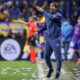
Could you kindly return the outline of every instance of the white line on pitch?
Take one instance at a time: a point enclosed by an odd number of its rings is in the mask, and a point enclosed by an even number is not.
[[[37,63],[38,71],[38,77],[39,79],[37,80],[47,80],[45,77],[44,72],[42,66],[42,64]]]

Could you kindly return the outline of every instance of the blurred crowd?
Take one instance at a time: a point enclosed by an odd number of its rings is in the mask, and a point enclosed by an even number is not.
[[[17,20],[22,20],[27,22],[29,17],[32,16],[38,17],[37,16],[38,13],[40,13],[36,11],[35,6],[35,4],[36,6],[38,2],[36,1],[38,0],[36,0],[33,2],[29,4],[28,5],[27,0],[22,0],[21,2],[15,1],[1,2],[0,3],[0,21],[12,21],[16,19]],[[48,3],[46,0],[42,6],[42,8],[47,9],[45,10],[49,11]],[[46,6],[47,6],[47,7],[46,8]]]
[[[77,23],[77,19],[79,15],[80,17],[80,1],[72,1],[72,5],[71,14],[71,22],[73,26]]]
[[[35,18],[35,21],[38,21],[38,17],[42,17],[44,15],[42,13],[38,12],[35,8],[36,5],[40,5],[38,4],[38,0],[35,0],[28,4],[27,0],[24,0],[20,1],[10,1],[4,2],[0,1],[0,22],[5,22],[3,21],[10,22],[15,20],[28,22],[29,17],[32,16]],[[73,26],[77,23],[77,19],[80,14],[80,2],[78,1],[73,0],[71,3],[71,18],[69,20]],[[61,0],[59,4],[60,5],[60,9],[59,9],[63,14],[64,17],[67,17],[65,16],[66,14],[66,10],[65,12],[66,8],[65,10],[66,6],[66,5],[64,1],[65,0]],[[47,1],[49,0],[45,0],[43,4],[41,5],[40,6],[47,11],[49,11],[49,6],[50,2]],[[7,35],[9,31],[10,31],[12,30],[8,30],[7,33]],[[1,33],[0,36],[1,37],[2,37]],[[23,29],[22,33],[24,31],[25,32]]]
[[[28,4],[27,0],[23,0],[21,1],[14,1],[0,2],[0,22],[3,21],[12,21],[16,19],[18,20],[22,20],[27,22],[29,17],[31,16],[35,16],[35,19],[38,15],[39,13],[40,12],[36,11],[35,6],[38,5],[39,5],[38,2],[38,0],[35,0],[29,4]],[[78,15],[79,17],[80,11],[80,2],[78,1],[72,1],[71,4],[71,21],[73,25],[76,23],[77,19]],[[66,5],[64,1],[65,0],[61,0],[59,6],[60,4],[60,10],[63,14],[65,18],[66,10],[65,12]],[[48,11],[49,11],[49,2],[46,0],[45,0],[43,4],[41,6],[42,8]]]
[[[12,29],[8,29],[7,32],[6,36],[5,36],[1,34],[0,35],[0,39],[5,38],[13,38],[22,39],[20,38],[25,39],[27,38],[27,32],[24,28],[21,32],[13,33]]]
[[[30,3],[27,2],[27,0],[18,1],[14,0],[16,1],[10,1],[4,2],[0,1],[0,22],[5,22],[3,21],[8,22],[10,22],[15,20],[28,22],[29,17],[33,16],[35,19],[35,21],[39,21],[39,18],[43,16],[43,14],[37,11],[35,7],[37,5],[39,5],[38,0],[35,0]],[[76,1],[72,1],[71,4],[71,18],[69,20],[73,26],[77,23],[77,19],[80,14],[80,2]],[[66,8],[65,10],[66,6],[65,1],[64,0],[60,0],[59,7],[60,5],[60,9],[59,9],[62,13],[65,18],[66,16],[65,17],[66,14]],[[43,4],[39,6],[42,7],[44,10],[49,11],[49,4],[50,4],[49,0],[45,0]],[[22,33],[18,34],[15,35],[19,37],[21,36],[26,33],[28,33],[24,31],[26,30],[23,30]],[[11,32],[12,34],[12,30],[11,29],[7,31],[7,37]],[[0,37],[2,37],[4,36],[0,34]],[[11,37],[10,35],[9,37]]]

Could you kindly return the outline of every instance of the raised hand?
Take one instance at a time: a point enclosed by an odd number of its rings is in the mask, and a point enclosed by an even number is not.
[[[36,6],[36,8],[39,12],[43,12],[44,9],[40,8],[42,7]]]

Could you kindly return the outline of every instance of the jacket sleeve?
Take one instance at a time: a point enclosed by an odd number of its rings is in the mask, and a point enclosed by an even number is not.
[[[71,25],[69,32],[67,32],[66,36],[63,37],[66,38],[70,35],[72,34],[73,30],[72,26]]]
[[[45,22],[43,26],[43,27],[36,32],[40,33],[44,31],[47,30],[47,26]]]
[[[62,16],[62,14],[58,12],[55,14],[51,14],[47,12],[44,10],[43,13],[45,17],[52,20],[56,19],[60,19]]]

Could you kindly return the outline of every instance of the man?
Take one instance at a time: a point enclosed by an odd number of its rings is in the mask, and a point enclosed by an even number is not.
[[[65,20],[62,25],[61,28],[62,39],[63,43],[64,53],[64,58],[67,62],[68,58],[67,57],[68,51],[70,44],[70,43],[72,39],[72,34],[73,30],[72,26],[68,20]]]
[[[75,26],[73,38],[74,43],[73,50],[74,48],[74,53],[77,55],[78,59],[77,64],[80,64],[80,15],[77,20],[77,24]]]
[[[49,69],[49,71],[47,75],[48,78],[50,78],[52,74],[52,73],[54,70],[51,63],[50,57],[54,49],[54,51],[57,63],[56,74],[55,78],[58,79],[60,75],[61,68],[62,64],[61,49],[61,44],[60,40],[61,32],[61,23],[62,15],[58,9],[59,8],[57,3],[56,2],[52,2],[50,5],[50,13],[47,12],[41,8],[37,6],[36,7],[36,8],[38,11],[43,13],[46,19],[44,20],[46,20],[43,27],[34,34],[36,35],[44,31],[45,31],[45,52],[44,50],[45,56],[45,60],[47,65]]]

